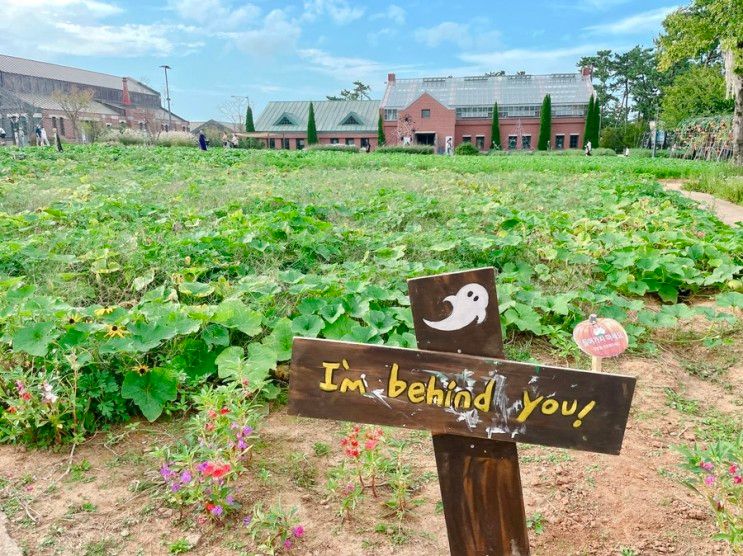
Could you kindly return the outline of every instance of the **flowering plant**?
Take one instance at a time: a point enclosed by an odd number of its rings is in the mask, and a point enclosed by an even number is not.
[[[725,540],[735,547],[743,546],[743,470],[740,465],[743,460],[743,434],[733,441],[720,440],[704,449],[697,446],[678,448],[686,460],[681,464],[691,474],[684,480],[684,484],[705,497],[714,513],[719,531],[714,537],[719,540]]]
[[[296,522],[296,507],[285,511],[279,504],[265,511],[261,503],[254,507],[252,515],[245,518],[244,523],[248,528],[251,536],[261,554],[276,555],[292,550],[304,536],[305,532],[303,525]]]
[[[183,510],[190,507],[198,512],[197,521],[203,524],[210,519],[220,521],[240,507],[234,487],[235,480],[248,469],[253,447],[258,438],[255,429],[263,413],[262,406],[244,391],[242,385],[230,384],[215,388],[207,387],[195,398],[200,412],[189,420],[189,433],[185,441],[177,446],[155,451],[165,462],[160,469],[160,474],[167,488],[167,499]]]

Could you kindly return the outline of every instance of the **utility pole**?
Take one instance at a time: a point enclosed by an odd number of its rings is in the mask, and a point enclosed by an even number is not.
[[[168,65],[161,65],[160,67],[164,69],[166,85],[166,97],[168,109],[169,123],[168,130],[172,132],[172,115],[170,101],[171,101],[169,93],[168,73],[167,72],[172,68]]]

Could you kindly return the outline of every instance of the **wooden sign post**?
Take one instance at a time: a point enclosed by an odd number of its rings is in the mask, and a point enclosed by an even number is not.
[[[430,430],[432,432],[451,553],[456,556],[529,555],[529,547],[516,446],[516,441],[614,454],[620,451],[635,384],[635,378],[504,360],[493,268],[409,280],[409,288],[418,346],[416,350],[316,339],[294,338],[289,398],[289,413],[302,416]]]

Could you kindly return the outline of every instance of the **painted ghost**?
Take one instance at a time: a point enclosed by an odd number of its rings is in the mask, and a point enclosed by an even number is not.
[[[461,329],[467,326],[476,320],[478,324],[483,322],[486,317],[486,310],[489,300],[488,291],[482,286],[475,283],[464,285],[455,295],[446,296],[443,301],[450,303],[452,307],[452,311],[450,315],[444,319],[439,321],[431,321],[424,319],[424,323],[430,327],[438,330],[447,331],[453,331]]]

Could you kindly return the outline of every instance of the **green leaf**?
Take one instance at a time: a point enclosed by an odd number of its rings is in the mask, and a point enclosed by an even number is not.
[[[202,332],[202,339],[210,346],[228,346],[230,342],[229,331],[223,326],[215,324],[210,324]]]
[[[658,286],[658,293],[662,300],[669,303],[677,303],[679,293],[677,288],[673,286],[667,284],[663,284]]]
[[[232,378],[238,378],[244,375],[246,371],[243,358],[244,352],[244,348],[237,346],[232,346],[224,349],[215,360],[218,370],[218,376],[223,379]]]
[[[291,328],[292,332],[297,336],[316,338],[323,328],[324,322],[318,315],[301,315],[292,321]]]
[[[144,416],[151,422],[157,419],[161,414],[166,403],[176,399],[177,393],[177,379],[172,371],[162,368],[155,368],[142,375],[136,372],[129,372],[125,375],[121,392],[123,398],[132,400],[139,408]]]
[[[61,333],[56,329],[54,323],[48,322],[41,322],[19,329],[12,337],[12,343],[14,351],[21,351],[33,356],[43,357],[47,354],[50,345]]]
[[[212,322],[218,323],[230,328],[235,328],[249,336],[254,336],[258,334],[262,331],[261,324],[262,318],[261,314],[248,308],[241,300],[226,300],[219,304],[212,318]]]
[[[267,340],[270,341],[272,346],[276,353],[276,357],[278,361],[285,361],[290,359],[293,339],[292,326],[292,322],[287,318],[281,318],[275,325]]]
[[[341,315],[345,313],[345,309],[341,302],[335,302],[327,305],[322,308],[319,313],[327,322],[332,323],[336,321]]]
[[[334,323],[328,323],[323,329],[322,334],[323,338],[340,340],[350,333],[353,327],[359,324],[345,314],[338,318]]]
[[[179,292],[199,298],[207,297],[214,292],[214,287],[208,284],[204,284],[199,282],[183,282],[178,286]]]
[[[396,320],[382,311],[371,311],[364,317],[364,321],[368,323],[371,327],[375,329],[377,334],[383,334],[390,331],[396,324]]]
[[[135,291],[140,291],[153,282],[154,278],[154,269],[149,269],[144,275],[137,277],[133,280],[133,287]]]
[[[247,361],[248,371],[248,377],[252,383],[260,379],[261,380],[265,378],[270,370],[275,370],[277,365],[277,352],[271,345],[254,343],[248,347],[248,357]]]
[[[728,307],[743,308],[743,293],[735,292],[727,292],[722,294],[721,294],[716,297],[716,304],[721,307]]]

